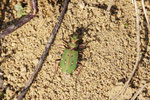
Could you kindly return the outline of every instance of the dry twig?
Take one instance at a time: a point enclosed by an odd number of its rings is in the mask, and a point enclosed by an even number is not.
[[[137,97],[143,90],[147,85],[147,84],[143,85],[139,90],[140,91],[136,91],[138,92],[131,98],[131,100],[135,100]]]
[[[34,71],[30,77],[28,81],[20,95],[18,96],[18,100],[22,100],[22,99],[25,95],[27,91],[33,82],[38,73],[42,66],[44,62],[45,58],[46,58],[49,51],[51,45],[58,30],[63,19],[69,3],[69,0],[65,0],[64,3],[64,4],[63,8],[61,12],[57,23],[53,29],[52,34],[49,38],[47,44],[43,53],[38,64],[37,65]]]
[[[137,38],[137,53],[136,62],[134,66],[133,70],[128,80],[125,84],[122,90],[120,91],[119,92],[116,96],[113,96],[115,97],[111,100],[115,100],[121,93],[125,91],[129,84],[129,83],[133,77],[137,69],[140,62],[140,57],[141,59],[140,54],[140,50],[141,52],[140,47],[140,31],[139,20],[138,9],[137,5],[136,0],[134,0],[136,14],[136,18],[137,28],[137,36],[136,34]]]
[[[142,5],[145,16],[147,24],[147,27],[150,32],[150,24],[148,19],[149,19],[147,15],[146,8],[145,10],[144,0],[142,0]]]

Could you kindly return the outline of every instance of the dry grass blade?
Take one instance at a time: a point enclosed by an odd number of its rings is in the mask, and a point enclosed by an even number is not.
[[[147,24],[148,29],[150,32],[150,27],[149,20],[147,19],[149,19],[147,15],[146,8],[145,10],[144,0],[142,0],[142,5],[145,16]]]
[[[138,9],[137,5],[136,0],[134,0],[136,14],[136,18],[137,28],[137,36],[136,34],[137,38],[137,53],[136,62],[134,66],[133,70],[128,80],[125,84],[122,90],[120,91],[119,92],[116,96],[113,96],[115,97],[111,100],[115,100],[121,93],[125,91],[129,84],[129,83],[133,77],[138,67],[140,60],[141,56],[140,58],[140,50],[141,52],[140,47],[140,31],[139,20]]]
[[[110,0],[109,3],[108,8],[107,6],[107,11],[111,11],[110,10],[112,6],[113,0]]]
[[[38,73],[40,69],[41,69],[45,59],[46,58],[49,51],[51,45],[58,30],[63,19],[69,3],[69,0],[65,0],[64,3],[64,5],[62,11],[61,10],[60,16],[57,23],[53,29],[52,34],[49,38],[47,44],[45,48],[45,50],[42,55],[39,62],[36,67],[34,71],[30,77],[28,81],[20,95],[18,96],[18,100],[22,100],[22,99],[25,95],[27,91],[31,85]]]
[[[143,90],[147,85],[147,84],[143,85],[139,90],[140,91],[136,91],[138,92],[131,98],[131,100],[135,100],[137,97]]]

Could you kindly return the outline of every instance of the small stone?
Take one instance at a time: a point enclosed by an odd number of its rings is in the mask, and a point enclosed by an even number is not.
[[[20,71],[21,69],[21,72],[25,73],[27,71],[26,68],[27,67],[21,67]]]
[[[16,43],[12,43],[12,47],[15,47],[16,45]]]

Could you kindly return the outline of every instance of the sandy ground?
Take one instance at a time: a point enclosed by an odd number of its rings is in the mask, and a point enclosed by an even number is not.
[[[135,63],[137,50],[136,52],[136,19],[134,7],[130,0],[118,0],[114,3],[110,14],[106,13],[106,9],[108,4],[109,4],[109,0],[72,0],[69,6],[67,13],[59,30],[53,45],[51,48],[42,68],[26,95],[25,100],[51,100],[110,100],[124,85],[133,69]],[[4,74],[4,85],[10,84],[11,87],[7,89],[5,98],[9,100],[15,92],[25,85],[29,77],[32,73],[39,60],[47,42],[48,37],[51,35],[52,30],[54,26],[57,21],[61,4],[53,2],[50,0],[38,0],[38,8],[39,10],[37,14],[38,16],[11,34],[0,40],[1,44],[0,66]],[[55,60],[61,58],[61,54],[63,53],[64,48],[57,45],[63,44],[62,39],[62,33],[64,33],[65,40],[69,40],[69,35],[79,28],[82,30],[83,36],[83,44],[88,43],[86,49],[83,50],[82,58],[86,60],[81,60],[80,62],[83,67],[78,78],[77,76],[78,70],[74,71],[73,75],[67,76],[62,72],[60,67],[57,61],[58,72],[54,77],[55,65]],[[149,35],[145,26],[146,24],[140,0],[136,3],[138,3],[141,24],[141,50],[142,60],[136,73],[130,85],[124,94],[117,99],[120,100],[129,100],[145,83],[149,81],[150,74],[150,44]],[[6,27],[13,22],[13,20],[17,18],[16,13],[14,6],[17,2],[11,0],[10,4],[7,5],[4,18],[1,17],[1,29]],[[147,86],[141,94],[139,95],[137,100],[150,100],[150,86]],[[24,3],[26,12],[30,12],[30,4],[29,0],[17,0]],[[145,4],[148,11],[148,15],[150,15],[150,2],[146,1]],[[0,2],[0,10],[3,10],[5,0],[1,0],[4,2]],[[75,26],[73,31],[71,26]],[[2,16],[2,12],[0,16]]]

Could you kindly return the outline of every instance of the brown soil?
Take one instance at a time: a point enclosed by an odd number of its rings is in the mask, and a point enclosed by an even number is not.
[[[132,71],[136,60],[136,42],[136,16],[134,6],[131,2],[131,0],[118,0],[114,3],[110,14],[106,13],[106,9],[108,4],[109,4],[109,0],[72,0],[69,7],[62,24],[56,36],[56,38],[47,58],[46,59],[41,70],[27,93],[25,98],[26,100],[39,98],[37,100],[75,100],[110,100],[124,85]],[[5,98],[10,99],[16,91],[23,87],[29,78],[38,62],[41,55],[45,48],[46,43],[48,38],[51,34],[53,28],[57,21],[61,4],[53,2],[50,0],[38,0],[38,16],[11,34],[7,36],[3,39],[1,39],[1,47],[3,51],[0,59],[1,65],[1,69],[4,74],[4,85],[10,84],[11,87],[7,89]],[[62,39],[62,33],[64,33],[65,40],[69,40],[72,30],[71,25],[74,26],[74,31],[80,28],[83,34],[83,44],[88,43],[86,49],[84,49],[82,56],[83,60],[85,58],[87,59],[80,62],[83,67],[78,77],[76,77],[78,72],[76,69],[72,76],[71,74],[68,78],[62,71],[60,67],[61,66],[57,65],[58,69],[57,73],[54,78],[55,64],[55,60],[60,59],[64,49],[63,47],[59,47],[58,45],[63,44]],[[138,3],[141,24],[141,48],[142,61],[130,85],[124,94],[120,96],[118,100],[129,100],[139,89],[144,84],[149,80],[150,74],[150,52],[149,35],[145,26],[146,22],[145,21],[141,3],[139,0]],[[11,1],[7,7],[6,14],[3,20],[3,25],[0,29],[7,27],[12,20],[17,18],[16,16],[16,12],[14,9],[14,5],[18,2]],[[150,100],[148,97],[150,97],[150,84],[144,90],[138,97],[139,100]],[[25,9],[28,13],[30,10],[30,0],[23,0],[26,4]],[[145,4],[148,11],[148,15],[150,15],[150,2],[146,1]],[[2,10],[5,4],[1,3],[0,9]],[[11,12],[14,16],[14,19],[11,14]],[[22,0],[17,0],[21,2]]]

